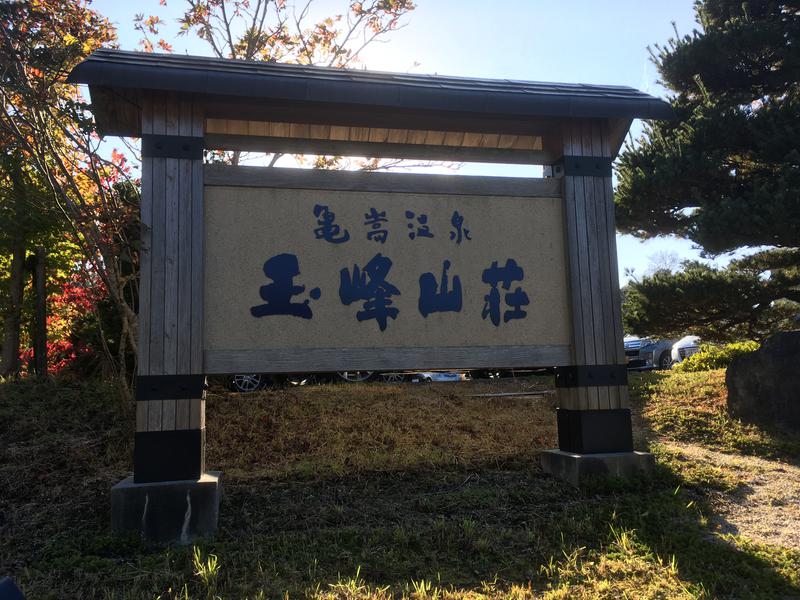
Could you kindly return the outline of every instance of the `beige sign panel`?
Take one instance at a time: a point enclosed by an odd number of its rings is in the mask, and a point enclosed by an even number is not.
[[[569,320],[562,200],[555,198],[220,186],[205,186],[205,372],[257,371],[270,372],[508,366],[566,365],[569,361]]]

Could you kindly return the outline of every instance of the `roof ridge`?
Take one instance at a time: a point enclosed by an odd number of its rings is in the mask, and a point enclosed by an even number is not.
[[[218,97],[309,103],[389,110],[432,111],[507,118],[549,117],[576,118],[672,118],[672,108],[664,101],[631,87],[578,83],[565,83],[464,77],[334,68],[286,63],[250,61],[197,56],[99,49],[70,72],[68,81],[96,86],[172,91]]]
[[[209,63],[213,63],[223,70],[244,70],[250,67],[260,70],[270,69],[286,71],[301,71],[309,71],[319,73],[330,73],[333,77],[342,78],[343,73],[360,78],[375,78],[419,80],[450,82],[468,82],[492,84],[499,84],[503,86],[528,86],[557,87],[634,92],[640,95],[657,99],[633,87],[616,84],[597,84],[578,82],[548,82],[536,80],[525,80],[513,78],[496,78],[434,74],[430,73],[415,73],[360,69],[344,68],[273,61],[263,61],[239,59],[231,59],[208,56],[186,54],[150,53],[140,51],[109,48],[100,48],[92,53],[86,61],[103,61],[106,54],[113,60],[117,58],[130,58],[138,61],[157,63],[161,61],[172,63],[182,62],[183,68],[196,69],[208,68]]]

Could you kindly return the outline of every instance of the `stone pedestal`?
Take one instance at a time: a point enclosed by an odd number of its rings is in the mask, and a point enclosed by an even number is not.
[[[188,480],[136,483],[129,476],[111,489],[112,515],[112,526],[115,531],[140,531],[145,539],[151,542],[188,544],[194,539],[212,534],[216,531],[222,489],[220,471],[204,472],[198,480]]]
[[[589,479],[595,479],[601,477],[613,477],[626,478],[649,473],[654,469],[655,460],[652,454],[639,451],[586,454],[582,454],[553,449],[542,452],[541,457],[542,466],[544,471],[577,487]]]

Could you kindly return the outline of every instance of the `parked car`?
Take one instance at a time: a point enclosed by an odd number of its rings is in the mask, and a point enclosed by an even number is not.
[[[682,338],[673,344],[671,351],[671,358],[672,364],[676,364],[688,357],[700,351],[700,345],[701,341],[699,336],[689,335]]]
[[[372,379],[376,379],[386,383],[398,383],[403,382],[406,378],[406,373],[402,372],[385,372],[363,371],[343,371],[341,372],[336,372],[335,377],[348,382],[364,382]]]
[[[257,391],[267,386],[269,380],[267,375],[256,373],[250,374],[237,374],[232,376],[229,381],[229,387],[231,391],[242,393],[247,393]]]
[[[368,380],[373,377],[374,371],[342,371],[336,373],[336,376],[342,380],[353,383],[358,382],[363,382]]]
[[[398,383],[404,381],[407,377],[406,372],[344,371],[331,373],[313,373],[282,375],[272,375],[260,373],[238,374],[231,376],[228,381],[228,385],[231,391],[245,393],[257,391],[271,385],[278,385],[297,386],[330,381],[344,381],[352,383],[363,382],[373,379],[377,379],[387,383]]]
[[[624,340],[624,346],[627,363],[629,369],[669,369],[672,363],[671,352],[673,345],[673,340],[657,340],[649,338],[641,338],[634,336],[626,336]]]
[[[470,376],[468,372],[453,371],[434,371],[430,372],[416,372],[411,377],[411,382],[449,382],[464,381],[470,379]]]

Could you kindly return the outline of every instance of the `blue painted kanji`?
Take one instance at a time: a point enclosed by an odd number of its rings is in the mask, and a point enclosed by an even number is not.
[[[361,270],[358,265],[354,265],[352,273],[346,268],[341,269],[339,295],[343,304],[348,305],[356,301],[363,301],[363,309],[356,314],[357,320],[361,322],[370,319],[375,319],[381,331],[385,331],[387,324],[387,318],[396,319],[399,311],[393,304],[391,297],[395,295],[400,295],[400,291],[392,284],[385,280],[392,266],[392,261],[378,252]]]
[[[450,233],[450,239],[455,241],[458,245],[464,240],[471,240],[470,231],[463,226],[464,222],[464,218],[458,211],[454,211],[450,221],[454,229]]]
[[[409,231],[408,235],[410,239],[421,238],[433,238],[434,236],[430,231],[429,227],[427,224],[428,218],[426,214],[421,214],[417,215],[412,211],[406,209],[405,216],[409,220],[408,227]],[[417,224],[414,223],[415,217]]]
[[[482,274],[482,281],[491,286],[489,293],[484,296],[485,303],[482,312],[482,319],[489,317],[494,326],[500,326],[500,293],[498,289],[498,284],[502,284],[503,289],[509,290],[513,281],[522,281],[524,277],[524,272],[514,259],[507,259],[504,267],[499,267],[497,261],[493,261],[490,267],[484,270]],[[505,294],[505,303],[513,309],[506,310],[503,315],[503,321],[507,322],[513,319],[526,318],[527,312],[520,307],[529,305],[529,298],[520,286],[512,292]]]
[[[424,318],[434,312],[460,312],[462,308],[462,290],[460,278],[458,275],[452,277],[452,289],[449,289],[448,270],[452,264],[446,259],[443,264],[441,285],[437,284],[435,276],[430,272],[422,274],[419,279],[420,291],[418,306],[420,312]]]
[[[301,302],[292,302],[293,297],[303,293],[306,288],[302,285],[295,285],[294,278],[300,275],[299,265],[297,256],[292,254],[279,254],[267,260],[263,265],[264,275],[273,282],[260,287],[260,295],[265,304],[251,307],[251,314],[255,317],[261,317],[275,315],[288,315],[308,319],[312,319],[312,311],[309,305],[309,298]],[[321,294],[320,289],[315,287],[309,291],[310,298],[315,300],[320,298]]]
[[[386,211],[379,212],[376,208],[372,207],[368,213],[365,213],[365,220],[364,225],[368,225],[371,229],[367,233],[367,238],[383,244],[386,240],[388,236],[388,230],[384,228],[383,223],[389,222],[386,216]]]
[[[504,312],[504,322],[507,322],[513,319],[518,319],[525,318],[528,313],[520,308],[529,305],[529,299],[527,293],[522,290],[521,287],[517,287],[513,292],[505,294],[505,301],[507,305],[513,308],[513,310],[508,310]]]
[[[342,230],[340,226],[334,223],[335,219],[335,214],[326,205],[315,205],[313,212],[317,220],[319,227],[314,229],[316,239],[322,239],[328,242],[336,244],[346,242],[350,236],[347,230]]]

